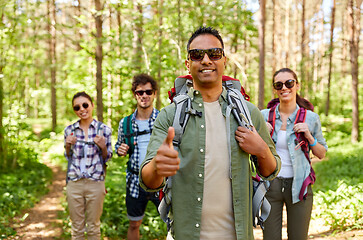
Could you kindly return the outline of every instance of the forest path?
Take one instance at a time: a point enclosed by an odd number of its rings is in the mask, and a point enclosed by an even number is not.
[[[21,240],[39,239],[43,240],[60,239],[62,232],[62,221],[59,217],[59,212],[65,211],[62,205],[62,198],[64,198],[63,190],[66,184],[65,180],[66,172],[62,170],[60,166],[53,164],[48,157],[48,152],[43,155],[43,161],[48,167],[52,169],[53,175],[52,183],[49,187],[49,192],[44,196],[41,199],[34,207],[24,212],[21,216],[14,219],[14,227],[17,232],[17,235],[10,239],[23,239]],[[26,214],[28,215],[23,222],[20,218]]]
[[[9,239],[31,240],[30,239],[42,240],[61,239],[62,229],[62,221],[59,217],[59,212],[65,211],[62,205],[62,201],[65,201],[64,196],[65,179],[66,173],[62,170],[60,166],[53,164],[50,160],[47,152],[43,156],[43,162],[52,169],[53,175],[53,181],[49,188],[50,190],[48,194],[42,197],[42,199],[32,208],[27,210],[20,216],[14,219],[14,224],[13,226],[17,232],[16,236]],[[329,227],[324,225],[323,219],[312,219],[310,223],[309,234],[309,239],[320,240],[354,240],[363,239],[363,230],[348,231],[340,233],[334,235],[329,231]],[[254,229],[255,240],[263,240],[262,230],[259,227]],[[284,211],[283,238],[285,240],[287,239],[286,232],[286,211]],[[28,215],[23,222],[21,218],[26,214]]]

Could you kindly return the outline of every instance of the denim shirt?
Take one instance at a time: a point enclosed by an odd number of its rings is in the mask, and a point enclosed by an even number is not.
[[[205,160],[206,134],[204,107],[202,96],[199,91],[191,89],[188,94],[192,100],[192,107],[199,112],[203,112],[201,117],[190,115],[185,131],[181,140],[179,150],[180,164],[180,168],[177,173],[172,179],[172,201],[171,214],[173,215],[174,223],[175,239],[182,239],[195,240],[200,239],[200,229],[202,210]],[[251,172],[249,162],[249,155],[240,148],[235,138],[235,134],[238,124],[232,115],[229,120],[230,127],[231,161],[231,181],[233,196],[233,206],[235,222],[236,235],[238,240],[249,240],[254,239],[253,235],[252,216],[252,183]],[[162,109],[156,120],[148,148],[146,157],[140,169],[154,157],[158,149],[166,137],[169,126],[172,126],[175,113],[175,105],[172,104]],[[251,103],[247,102],[247,106],[251,114],[252,121],[257,131],[269,147],[276,160],[276,169],[271,175],[262,179],[271,180],[276,177],[280,169],[281,165],[280,159],[276,152],[273,142],[269,135],[267,128],[262,115],[258,109]],[[226,94],[226,90],[224,89],[219,99],[223,115],[226,117],[227,101]],[[156,191],[159,189],[148,189],[140,177],[140,184],[146,191]]]
[[[295,149],[295,142],[296,136],[293,128],[295,121],[297,113],[300,107],[297,104],[295,111],[288,117],[287,121],[286,132],[287,144],[289,152],[293,167],[293,175],[294,173],[292,188],[292,199],[293,203],[299,202],[299,194],[303,183],[306,178],[310,173],[310,166],[309,162],[306,158],[301,148]],[[327,151],[328,149],[325,138],[323,136],[321,128],[321,124],[319,116],[315,113],[307,109],[305,123],[307,124],[312,136],[316,138],[318,143],[322,144]],[[273,131],[272,139],[277,143],[277,134],[281,127],[282,123],[279,111],[279,104],[275,110],[276,115],[274,133]],[[268,119],[270,109],[265,109],[261,111],[264,118],[267,123]],[[304,195],[307,191],[306,188]]]

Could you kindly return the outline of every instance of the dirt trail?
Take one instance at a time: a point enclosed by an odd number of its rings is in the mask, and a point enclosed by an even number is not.
[[[64,198],[63,189],[65,185],[65,178],[66,174],[60,167],[53,164],[48,160],[45,160],[45,164],[53,170],[53,181],[48,194],[43,197],[39,203],[35,205],[35,207],[26,211],[19,217],[14,219],[15,224],[13,226],[17,232],[17,236],[10,238],[13,239],[19,239],[23,240],[38,239],[44,240],[59,239],[62,233],[62,222],[58,217],[58,212],[63,211],[64,210],[61,204],[62,198]],[[324,226],[323,220],[317,219],[318,220],[312,219],[310,223],[309,235],[309,239],[322,240],[354,240],[363,239],[363,230],[358,230],[340,233],[332,236],[327,226]],[[254,230],[255,240],[262,240],[262,232],[260,228],[256,228]],[[287,240],[286,231],[286,222],[284,222],[283,231],[283,239]],[[23,221],[19,219],[27,213],[30,215]],[[284,212],[284,219],[286,219],[286,212]],[[43,159],[48,159],[45,155]]]
[[[66,173],[62,171],[60,167],[53,164],[48,161],[44,161],[45,164],[52,169],[53,173],[53,178],[52,185],[48,188],[50,189],[49,193],[42,198],[40,202],[36,204],[33,208],[28,210],[22,214],[22,216],[27,213],[29,214],[26,219],[22,223],[21,219],[16,217],[14,227],[17,232],[17,236],[11,239],[23,239],[21,240],[36,239],[46,240],[55,239],[59,239],[62,233],[62,221],[58,217],[58,213],[64,210],[61,204],[61,200],[64,196],[63,191],[65,184],[65,177]]]

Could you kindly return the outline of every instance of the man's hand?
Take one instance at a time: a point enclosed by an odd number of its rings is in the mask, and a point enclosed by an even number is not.
[[[236,131],[235,134],[235,138],[237,141],[241,149],[250,154],[258,156],[260,153],[266,151],[268,148],[267,144],[264,141],[257,132],[255,128],[253,126],[252,131],[244,127],[239,126]]]
[[[239,126],[235,133],[235,137],[241,149],[248,153],[257,157],[259,171],[263,176],[268,177],[273,173],[276,168],[276,161],[269,148],[265,141],[262,139],[254,127],[252,127],[252,131],[244,127]]]
[[[175,131],[173,127],[169,127],[167,136],[162,144],[159,148],[156,155],[150,163],[151,164],[152,164],[154,169],[159,176],[166,177],[175,175],[176,173],[179,169],[180,160],[178,156],[178,152],[174,149],[173,144],[173,140],[175,133]]]
[[[117,150],[118,155],[122,156],[126,156],[129,149],[129,146],[126,144],[124,143],[123,142]]]
[[[180,159],[178,156],[178,152],[174,149],[172,142],[175,134],[175,131],[173,127],[169,127],[167,136],[164,141],[159,148],[155,157],[147,164],[142,168],[141,174],[143,183],[148,187],[152,189],[156,189],[161,186],[165,177],[172,176],[176,174],[179,169]]]

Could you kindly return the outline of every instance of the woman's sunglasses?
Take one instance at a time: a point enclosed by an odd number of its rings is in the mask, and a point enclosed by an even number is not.
[[[215,61],[221,59],[224,55],[224,50],[221,48],[211,48],[209,49],[192,49],[188,51],[189,58],[193,61],[200,61],[204,58],[205,54],[206,52],[210,60]]]
[[[281,82],[275,82],[273,83],[273,87],[277,90],[281,90],[283,87],[284,84],[287,88],[291,89],[290,88],[294,87],[295,83],[296,80],[292,79],[290,79],[284,82],[285,83]]]
[[[73,110],[77,112],[78,111],[80,110],[80,105],[75,105],[74,107],[73,105]],[[89,107],[89,104],[87,103],[83,103],[82,106],[85,110],[86,109]]]
[[[154,91],[149,89],[150,90],[141,90],[135,91],[135,94],[139,96],[143,96],[145,92],[147,95],[152,95]]]

